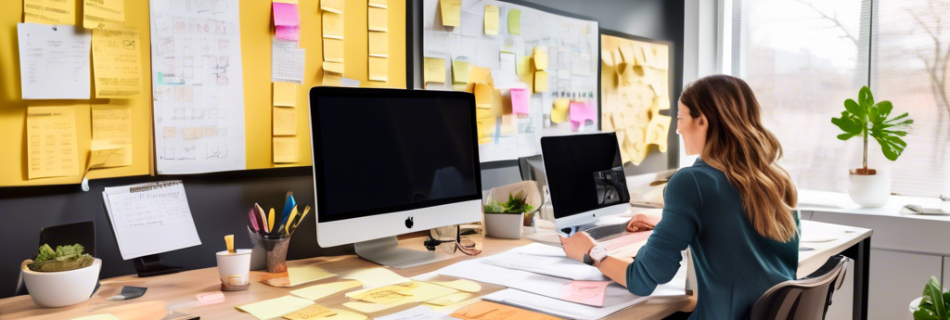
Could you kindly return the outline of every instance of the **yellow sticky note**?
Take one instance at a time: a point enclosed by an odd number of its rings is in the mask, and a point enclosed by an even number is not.
[[[75,111],[73,106],[63,107],[27,107],[27,131],[28,179],[63,176],[76,176],[81,174],[78,149]]]
[[[295,107],[296,97],[296,89],[297,85],[293,83],[281,82],[273,82],[273,106],[291,107]]]
[[[323,28],[322,30],[324,38],[328,38],[343,39],[344,35],[344,22],[343,15],[341,14],[327,11],[322,13],[322,24]]]
[[[426,304],[430,304],[440,306],[446,306],[463,301],[470,298],[472,295],[471,293],[463,292],[459,292],[431,300],[425,301]]]
[[[549,77],[548,73],[544,71],[536,71],[534,78],[534,92],[544,92],[548,91],[548,87]]]
[[[475,82],[486,83],[493,86],[494,85],[492,76],[491,75],[491,69],[479,67],[478,66],[470,65],[470,69],[469,82]]]
[[[236,309],[246,312],[262,320],[280,317],[284,315],[307,307],[314,304],[312,301],[291,296],[284,296],[284,297],[262,301],[236,307]]]
[[[297,290],[291,291],[291,294],[311,300],[318,300],[342,291],[350,289],[362,287],[361,281],[351,280],[349,281],[344,281],[325,284],[320,284]]]
[[[421,302],[434,299],[458,292],[457,290],[428,283],[412,281],[412,282],[398,284],[377,288],[351,292],[346,294],[346,296],[360,301],[345,303],[344,306],[367,313],[374,313],[404,304],[416,302]]]
[[[24,0],[23,6],[24,18],[24,22],[33,23],[37,23],[55,25],[75,25],[75,19],[76,13],[75,0]]]
[[[323,76],[322,82],[322,86],[338,86],[336,87],[342,86],[342,80],[343,78],[341,74],[332,72],[325,70]]]
[[[563,98],[559,98],[554,100],[551,116],[551,121],[555,123],[560,123],[564,122],[568,120],[570,105],[570,99]]]
[[[332,62],[326,61],[323,63],[323,67],[326,72],[329,72],[337,74],[342,77],[344,72],[344,64],[341,62]]]
[[[388,30],[387,13],[387,9],[375,7],[368,7],[368,31],[378,31],[385,32]]]
[[[489,85],[485,83],[476,83],[474,88],[474,92],[476,103],[476,107],[482,109],[491,109],[492,105],[493,93],[493,88]]]
[[[384,287],[375,289],[355,295],[349,297],[353,299],[368,302],[382,304],[391,304],[407,300],[413,296],[405,290],[393,289],[389,287]]]
[[[132,124],[131,120],[132,114],[130,107],[118,106],[94,105],[91,108],[92,120],[92,152],[100,151],[98,155],[108,157],[106,161],[96,167],[112,167],[132,165],[131,128]],[[107,149],[119,149],[119,150],[106,152]]]
[[[535,47],[533,50],[533,58],[535,69],[540,70],[545,70],[548,66],[548,56],[547,47]]]
[[[424,57],[424,81],[427,83],[433,82],[436,83],[445,83],[446,68],[446,64],[445,59],[440,58]]]
[[[380,57],[384,58],[388,57],[388,32],[381,32],[369,31],[369,56],[374,57]]]
[[[513,9],[508,12],[508,33],[512,35],[520,35],[521,11],[517,9]]]
[[[361,282],[365,288],[373,288],[393,284],[410,282],[410,280],[395,273],[387,269],[378,267],[376,268],[367,268],[350,270],[339,273],[339,277],[342,279],[348,279],[357,280]]]
[[[613,55],[611,51],[603,51],[601,52],[602,56],[602,61],[605,66],[610,67],[614,67],[615,65],[614,59]]]
[[[517,63],[517,74],[520,76],[524,76],[528,75],[530,71],[531,57],[520,57]]]
[[[486,5],[484,9],[484,34],[489,35],[497,35],[499,28],[499,7],[494,5]]]
[[[320,6],[321,10],[326,11],[335,12],[333,13],[344,14],[345,0],[320,0]]]
[[[291,286],[295,286],[301,284],[321,280],[334,276],[336,275],[321,268],[313,266],[304,266],[302,267],[288,267],[288,276],[290,280]]]
[[[324,61],[337,62],[344,63],[344,41],[340,39],[324,38],[323,41],[323,49]]]
[[[127,98],[141,93],[142,74],[141,69],[141,47],[140,36],[138,32],[105,30],[95,29],[93,33],[92,42],[94,77],[97,98]]]
[[[440,0],[442,22],[444,26],[451,26],[456,27],[460,26],[461,4],[461,0]]]
[[[122,153],[122,149],[120,148],[108,146],[105,148],[100,147],[99,145],[97,149],[97,141],[93,141],[93,148],[91,152],[89,163],[86,165],[91,169],[107,167],[106,166],[110,159],[114,159],[125,156]]]
[[[470,67],[468,62],[465,62],[453,60],[452,64],[453,84],[467,84],[469,81]]]
[[[492,114],[492,117],[498,117],[502,115],[504,100],[500,89],[495,89],[493,92],[492,106],[491,110]]]
[[[493,127],[497,120],[493,118],[480,118],[476,121],[478,140],[478,144],[484,144],[492,142],[491,134]],[[479,117],[479,112],[484,110],[476,110],[477,117]]]
[[[369,6],[372,7],[383,8],[387,8],[387,0],[369,0]]]
[[[289,314],[284,315],[283,318],[291,320],[306,320],[326,318],[338,314],[332,310],[318,304],[314,304],[310,306],[302,309],[301,309]]]
[[[364,320],[368,318],[368,316],[340,309],[329,309],[336,313],[336,315],[326,317],[325,319],[330,320]]]
[[[73,320],[120,320],[119,318],[111,314],[95,314],[97,315],[93,315],[76,318],[70,319]]]
[[[296,108],[277,107],[273,107],[273,136],[293,136],[297,134],[296,115]]]
[[[619,49],[620,53],[620,57],[622,58],[623,62],[624,63],[633,65],[635,62],[634,51],[631,45],[627,44],[625,45],[621,45]]]
[[[299,1],[297,0],[274,0],[271,2],[276,3],[284,3],[295,4],[299,4]]]
[[[85,0],[83,8],[83,27],[87,29],[124,29],[125,25],[124,0],[99,0],[93,1],[89,0]]]
[[[369,81],[375,81],[384,82],[388,81],[388,58],[373,57],[369,57]]]
[[[297,148],[297,141],[296,137],[273,137],[273,151],[274,163],[293,163],[298,161]]]
[[[462,279],[448,282],[443,282],[429,281],[429,283],[451,288],[463,291],[472,292],[478,292],[482,289],[481,285],[476,282],[468,280]]]

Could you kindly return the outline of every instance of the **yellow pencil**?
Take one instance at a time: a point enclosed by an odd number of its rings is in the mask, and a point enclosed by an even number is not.
[[[275,230],[273,229],[275,217],[275,212],[274,208],[272,208],[269,210],[268,221],[269,230]]]

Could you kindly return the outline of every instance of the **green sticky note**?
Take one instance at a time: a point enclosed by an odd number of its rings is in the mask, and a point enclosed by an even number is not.
[[[508,14],[508,33],[514,35],[520,35],[521,10],[516,9],[511,9]]]
[[[469,80],[469,75],[470,67],[468,62],[458,61],[453,60],[452,64],[453,84],[468,84]]]

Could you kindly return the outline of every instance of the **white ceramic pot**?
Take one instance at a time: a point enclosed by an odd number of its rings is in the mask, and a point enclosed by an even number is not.
[[[102,263],[101,259],[94,259],[93,264],[84,268],[60,272],[36,272],[29,270],[26,266],[31,260],[26,261],[20,266],[23,279],[33,301],[41,307],[62,307],[77,304],[88,300],[92,294],[98,280]]]
[[[511,239],[521,239],[523,219],[524,214],[498,213],[485,213],[485,223],[487,235],[494,238]]]
[[[874,175],[862,175],[850,174],[850,179],[851,185],[849,189],[849,194],[852,200],[859,205],[866,208],[877,208],[885,206],[888,202],[890,196],[891,184],[891,180],[889,174],[879,171]]]

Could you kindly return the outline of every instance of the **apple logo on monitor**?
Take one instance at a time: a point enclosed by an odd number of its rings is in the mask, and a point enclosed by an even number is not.
[[[414,223],[413,221],[413,217],[409,217],[405,220],[405,224],[408,229],[410,229],[412,228]]]

